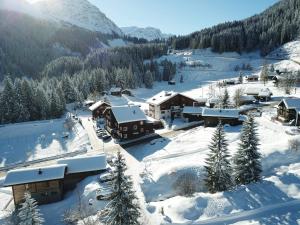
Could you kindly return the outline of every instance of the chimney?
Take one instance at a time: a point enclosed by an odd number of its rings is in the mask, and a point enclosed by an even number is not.
[[[39,168],[38,173],[40,176],[42,173],[42,172],[41,168]]]
[[[133,110],[133,114],[137,113],[135,112],[137,111]]]

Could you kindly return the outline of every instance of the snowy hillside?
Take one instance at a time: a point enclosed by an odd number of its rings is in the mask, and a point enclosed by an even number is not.
[[[169,34],[166,34],[162,33],[159,29],[151,27],[141,28],[133,26],[131,27],[121,27],[122,30],[125,35],[132,37],[142,38],[147,40],[150,41],[157,39],[164,39],[169,37],[173,35]]]
[[[121,35],[122,33],[121,29],[118,27],[99,10],[96,6],[92,5],[89,1],[85,0],[46,0],[42,1],[39,1],[33,5],[38,9],[38,10],[51,19],[58,21],[66,22],[89,30],[96,31],[104,33],[111,34],[115,33]]]

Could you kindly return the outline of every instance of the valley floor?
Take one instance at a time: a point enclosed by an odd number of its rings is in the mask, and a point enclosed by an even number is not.
[[[262,155],[263,177],[262,182],[244,186],[237,187],[227,192],[212,194],[207,193],[203,184],[204,173],[203,168],[212,134],[215,129],[201,126],[185,131],[164,130],[159,132],[164,133],[171,132],[170,134],[143,144],[124,149],[116,147],[123,152],[129,167],[128,172],[133,178],[137,194],[140,200],[143,214],[142,220],[146,225],[171,224],[233,224],[237,225],[248,224],[252,225],[261,224],[300,224],[300,153],[289,149],[289,140],[300,138],[299,134],[293,135],[291,128],[271,119],[276,115],[275,106],[281,98],[286,97],[282,90],[275,87],[270,81],[266,86],[270,88],[274,95],[271,102],[261,104],[262,117],[256,117],[260,142],[260,151]],[[216,96],[225,90],[216,86],[218,80],[238,77],[238,72],[234,71],[234,67],[243,63],[250,63],[254,70],[244,74],[259,74],[264,60],[255,53],[240,56],[234,53],[228,53],[220,55],[212,53],[208,50],[200,50],[195,52],[183,51],[176,54],[163,57],[159,60],[166,58],[178,63],[188,57],[192,60],[200,60],[211,65],[211,68],[191,68],[185,67],[178,70],[175,79],[177,83],[173,86],[162,83],[155,83],[153,90],[141,88],[133,91],[135,97],[109,98],[114,105],[121,105],[129,102],[141,105],[142,109],[147,110],[146,100],[161,90],[184,92],[187,95],[194,97],[207,97],[212,94],[212,87]],[[24,124],[0,127],[0,132],[5,131],[5,135],[0,134],[0,146],[9,146],[4,148],[0,147],[0,154],[4,166],[6,162],[15,162],[43,156],[42,149],[52,149],[56,153],[62,151],[68,151],[68,145],[76,146],[83,145],[89,146],[88,132],[82,129],[82,140],[74,136],[71,143],[56,141],[55,137],[62,132],[61,128],[42,130],[34,129],[35,133],[31,132],[30,138],[23,135],[27,126],[34,126],[34,123]],[[106,206],[107,202],[95,200],[95,190],[100,187],[96,177],[89,177],[80,183],[74,191],[69,193],[63,201],[57,203],[41,206],[47,225],[62,225],[61,216],[67,208],[74,207],[82,202],[91,215]],[[189,197],[180,196],[176,187],[176,182],[182,174],[188,172],[194,173],[200,178],[197,192]],[[234,154],[238,146],[241,126],[226,126],[225,130],[229,145],[230,155]],[[7,203],[11,197],[10,189],[0,187],[0,219],[1,224],[5,222],[5,215],[13,206]],[[274,63],[276,68],[287,68],[295,71],[300,70],[300,65],[289,60],[279,60],[271,59],[267,63]],[[237,88],[256,87],[264,87],[263,83],[257,82],[228,86],[228,90],[231,97]],[[62,125],[62,120],[44,122],[48,125],[53,123]],[[298,86],[292,96],[300,97],[300,90]],[[114,149],[114,142],[107,144],[107,149]],[[182,74],[185,83],[178,83]],[[43,123],[36,122],[38,129]],[[26,140],[30,140],[29,144],[24,144]],[[17,153],[16,149],[20,149],[21,154]],[[89,205],[90,198],[94,204]],[[21,142],[14,142],[20,138]],[[101,144],[96,147],[101,148]],[[61,146],[60,148],[51,146]],[[15,135],[14,130],[18,131]],[[5,150],[9,147],[10,151]]]

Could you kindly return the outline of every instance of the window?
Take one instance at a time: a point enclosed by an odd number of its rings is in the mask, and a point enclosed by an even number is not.
[[[144,132],[144,128],[142,128],[140,130],[142,134]]]
[[[144,121],[140,121],[140,125],[143,125],[144,123]]]
[[[128,127],[123,127],[123,131],[128,131]]]
[[[123,138],[126,139],[127,139],[127,134],[123,134]]]
[[[133,130],[137,130],[138,129],[137,125],[133,125]]]

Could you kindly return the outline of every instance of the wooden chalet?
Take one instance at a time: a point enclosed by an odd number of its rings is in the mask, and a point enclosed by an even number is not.
[[[118,106],[107,108],[104,113],[105,123],[105,128],[113,137],[123,141],[124,140],[128,140],[138,138],[143,136],[154,132],[154,126],[153,122],[148,120],[144,113],[139,106],[131,105],[127,105],[125,106]]]
[[[249,82],[255,82],[259,80],[259,76],[257,75],[249,75],[245,77],[246,81]]]
[[[108,107],[110,107],[110,104],[104,101],[99,101],[93,104],[93,105],[89,107],[89,109],[92,113],[93,120],[94,119],[103,117],[103,114],[104,110]]]
[[[24,201],[24,194],[26,191],[30,192],[32,197],[40,204],[46,204],[59,201],[63,199],[65,192],[74,188],[78,182],[89,176],[98,174],[105,170],[107,166],[106,161],[106,157],[103,153],[103,155],[72,158],[58,160],[57,165],[35,168],[29,168],[12,170],[8,172],[2,186],[7,187],[11,186],[15,205],[18,205]]]
[[[27,191],[29,191],[34,199],[40,204],[46,204],[62,200],[63,198],[63,181],[67,165],[61,164],[63,165],[58,165],[39,168],[34,168],[18,169],[9,171],[6,176],[3,186],[7,187],[12,185],[12,190],[15,206],[23,202],[24,194]]]
[[[242,95],[241,97],[240,95],[239,104],[242,105],[247,105],[255,103],[257,99],[253,96],[251,95]]]
[[[184,106],[193,106],[198,104],[197,100],[176,92],[170,92],[162,91],[148,100],[147,102],[149,105],[149,110],[148,115],[153,118],[158,120],[161,119],[166,119],[170,118],[173,119],[176,117],[181,117],[181,114]]]
[[[109,95],[117,96],[121,96],[122,94],[122,88],[118,87],[112,87],[109,92],[111,94]]]
[[[239,125],[243,123],[243,119],[244,117],[239,114],[239,110],[233,109],[227,109],[209,108],[204,108],[202,112],[202,116],[204,121],[204,125],[208,127],[213,127],[218,125],[219,121],[223,122],[221,123],[224,124],[228,124],[232,126]]]
[[[183,109],[182,113],[182,117],[188,122],[199,121],[203,120],[202,114],[203,108],[201,107],[197,107],[185,106]]]
[[[300,98],[285,98],[287,99],[282,99],[280,103],[278,104],[277,109],[277,119],[282,122],[289,123],[292,125],[300,126],[299,114],[300,112]]]
[[[268,101],[270,100],[273,94],[270,90],[269,88],[250,87],[249,87],[245,89],[244,94],[246,94],[246,95],[255,97],[257,100]]]

